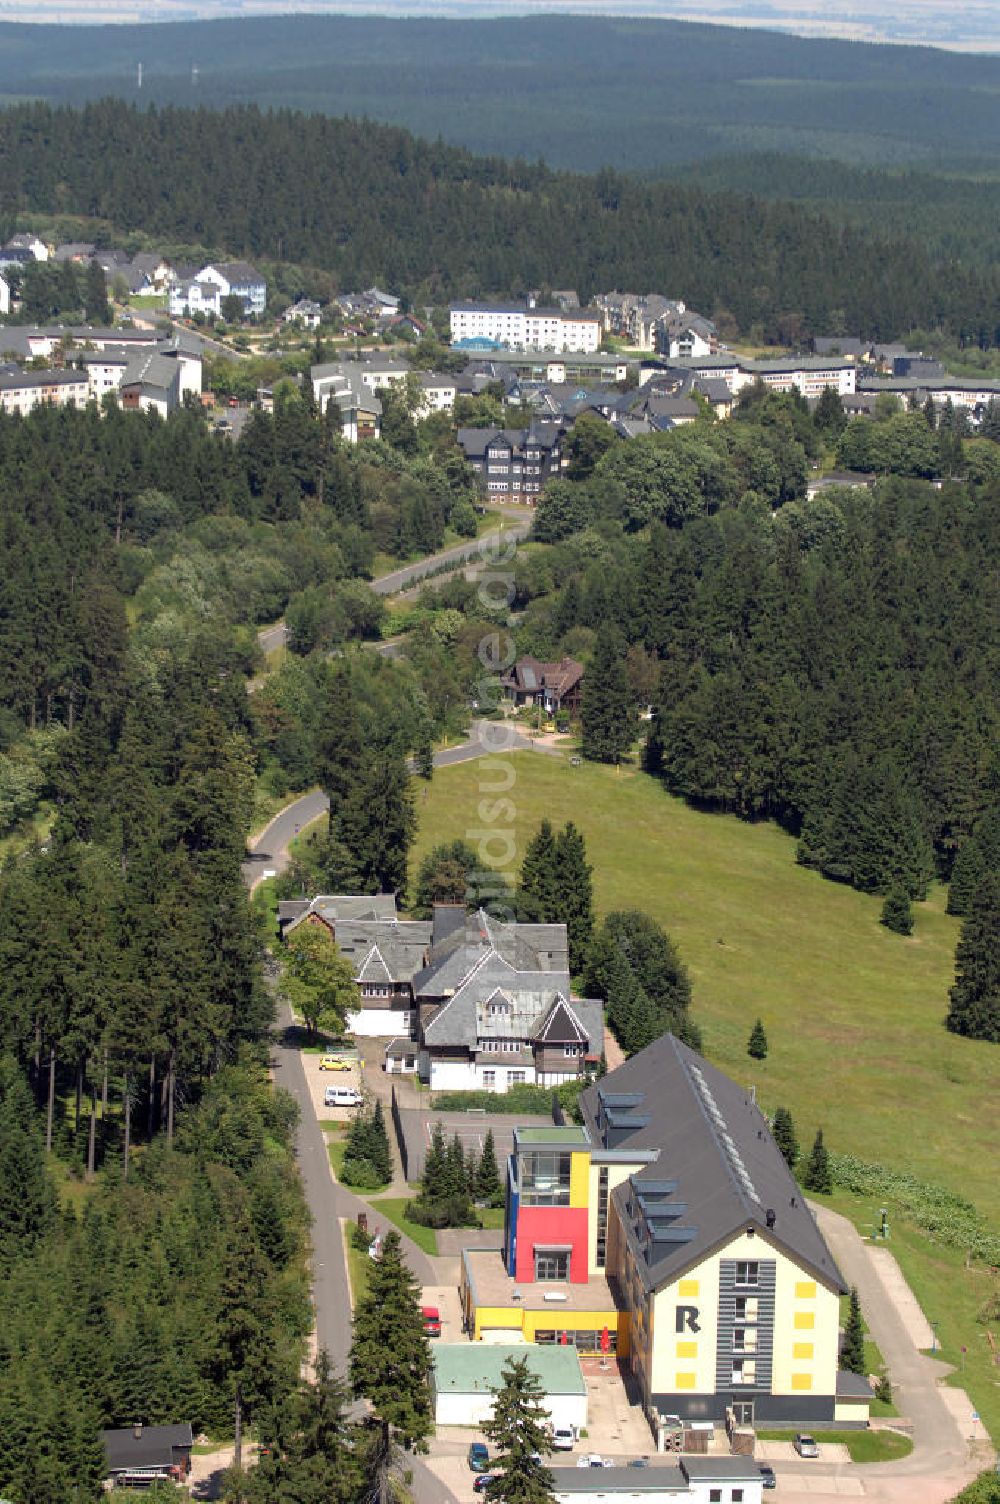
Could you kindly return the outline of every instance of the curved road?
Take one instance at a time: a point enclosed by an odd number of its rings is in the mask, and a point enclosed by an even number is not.
[[[278,813],[258,836],[248,844],[248,853],[242,869],[245,883],[252,889],[262,879],[265,872],[280,872],[287,866],[289,845],[300,830],[323,815],[328,810],[328,799],[322,791],[314,790],[293,801]],[[436,752],[433,759],[435,768],[456,764],[501,752],[530,750],[559,757],[563,755],[560,750],[534,742],[508,723],[480,719],[473,722],[468,739],[459,745]]]
[[[447,572],[446,566],[454,566],[455,571],[463,565],[475,561],[501,563],[507,558],[507,545],[521,542],[530,532],[533,521],[522,518],[502,528],[485,533],[478,539],[456,545],[393,571],[370,582],[372,591],[379,596],[391,596],[439,572],[443,575]],[[258,631],[258,643],[265,653],[286,645],[288,634],[284,622],[280,621]]]

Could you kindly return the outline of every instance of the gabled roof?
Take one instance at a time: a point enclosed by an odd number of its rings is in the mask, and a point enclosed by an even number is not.
[[[376,942],[370,949],[357,972],[356,979],[361,982],[391,982],[393,979]]]
[[[537,1042],[556,1044],[575,1043],[590,1044],[589,1038],[580,1020],[566,999],[560,996],[554,1002],[548,1013],[536,1029],[534,1036]]]
[[[579,1105],[594,1144],[624,1154],[637,1150],[656,1152],[656,1159],[612,1193],[642,1277],[649,1289],[660,1289],[753,1226],[765,1258],[768,1244],[778,1247],[830,1289],[843,1292],[844,1282],[798,1187],[774,1141],[766,1119],[748,1092],[668,1033],[584,1092]],[[642,1244],[636,1234],[641,1225],[670,1225],[670,1235]]]
[[[135,1427],[108,1429],[101,1433],[109,1473],[131,1468],[168,1466],[191,1449],[194,1440],[191,1424],[173,1424],[169,1425],[144,1425]]]

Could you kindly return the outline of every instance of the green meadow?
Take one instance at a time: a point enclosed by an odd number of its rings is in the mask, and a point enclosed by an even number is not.
[[[625,907],[644,908],[674,937],[693,979],[693,1014],[702,1028],[706,1056],[737,1079],[755,1086],[764,1108],[789,1107],[804,1149],[822,1125],[829,1148],[901,1168],[966,1194],[995,1226],[1000,1222],[995,1198],[996,1146],[1000,1139],[1000,1050],[954,1036],[943,1028],[959,924],[944,913],[946,891],[938,887],[915,911],[915,933],[907,939],[887,932],[879,923],[881,902],[795,865],[795,841],[776,827],[693,811],[642,774],[521,752],[508,759],[516,777],[504,808],[497,793],[505,781],[492,758],[441,769],[418,801],[420,827],[411,871],[430,845],[490,829],[512,833],[518,853],[505,870],[515,875],[526,841],[545,815],[558,825],[572,819],[585,834],[598,913]],[[746,1040],[758,1015],[768,1031],[769,1055],[760,1063],[747,1057]]]

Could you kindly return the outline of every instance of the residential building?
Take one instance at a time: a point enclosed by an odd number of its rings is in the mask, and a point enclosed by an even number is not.
[[[113,1485],[147,1487],[159,1480],[182,1482],[189,1472],[193,1440],[192,1426],[188,1425],[146,1425],[138,1423],[132,1427],[102,1430],[101,1438],[105,1453],[107,1481]]]
[[[122,408],[156,412],[164,419],[180,405],[181,367],[176,359],[154,352],[143,351],[134,355],[123,373],[119,392]]]
[[[5,315],[9,313],[11,305],[11,292],[10,285],[4,277],[0,274],[0,315]]]
[[[236,261],[210,264],[197,271],[191,278],[180,281],[170,288],[169,305],[171,316],[180,317],[199,312],[217,318],[222,316],[222,301],[231,295],[242,299],[244,316],[259,318],[266,312],[266,282],[259,272],[248,263]]]
[[[695,358],[708,356],[716,351],[717,345],[717,332],[713,323],[697,314],[683,313],[670,316],[658,322],[653,332],[653,347],[660,353],[669,358]]]
[[[480,357],[475,358],[466,369],[464,376],[482,378],[484,384],[498,380],[505,381],[512,378],[549,383],[625,383],[630,372],[637,369],[637,362],[616,354],[567,352],[561,354],[521,352],[491,349]]]
[[[763,1485],[759,1467],[752,1456],[687,1455],[679,1458],[677,1462],[644,1469],[622,1466],[604,1467],[600,1469],[559,1466],[549,1462],[554,1484],[553,1493],[556,1504],[761,1504]]]
[[[562,468],[562,424],[538,420],[526,429],[458,429],[457,441],[466,458],[478,475],[484,492],[493,500],[504,499],[535,505],[547,480]]]
[[[839,1300],[846,1286],[753,1096],[671,1035],[665,1035],[582,1093],[580,1126],[518,1131],[508,1166],[503,1250],[465,1250],[460,1291],[468,1330],[481,1340],[496,1332],[542,1343],[570,1342],[593,1351],[595,1330],[609,1333],[600,1345],[616,1354],[637,1388],[654,1435],[661,1438],[672,1414],[689,1424],[731,1420],[740,1425],[862,1425],[868,1420],[868,1382],[839,1371]]]
[[[481,911],[473,915],[437,906],[434,915],[434,928],[424,967],[411,980],[416,1016],[415,1028],[420,1047],[417,1070],[433,1089],[479,1089],[502,1092],[521,1082],[556,1086],[595,1068],[603,1050],[603,1008],[599,1001],[573,997],[569,976],[565,924],[535,925],[502,922]]]
[[[56,262],[61,263],[69,262],[82,265],[87,264],[95,257],[96,247],[93,243],[72,242],[58,245],[54,251],[53,258]]]
[[[550,715],[564,709],[575,715],[580,710],[583,666],[571,657],[564,657],[559,663],[545,663],[529,656],[518,659],[500,680],[506,695],[517,705],[538,705]]]
[[[325,412],[331,402],[340,410],[342,435],[349,442],[355,444],[364,439],[379,437],[381,430],[382,404],[371,386],[364,382],[358,363],[353,362],[314,364],[310,372],[315,400],[321,412]]]
[[[283,322],[289,325],[296,324],[310,330],[318,329],[322,316],[322,310],[319,304],[312,300],[306,299],[300,299],[289,307],[282,316]]]
[[[107,344],[100,349],[85,350],[73,359],[87,374],[89,396],[98,402],[110,392],[118,392],[126,383],[144,379],[147,390],[138,404],[131,401],[122,405],[154,406],[165,415],[179,404],[187,394],[200,395],[202,388],[202,363],[200,350],[186,341],[183,335],[175,335],[151,347]],[[154,355],[169,364],[145,367],[144,362]],[[163,390],[162,398],[155,396],[151,382],[153,377]]]
[[[74,370],[50,370],[46,371],[22,371],[16,374],[0,376],[0,410],[25,415],[40,403],[50,402],[58,406],[73,404],[81,406],[86,404],[89,393],[86,373]]]
[[[457,384],[454,376],[435,372],[419,372],[418,377],[423,394],[416,416],[425,417],[436,411],[453,411],[457,394]]]
[[[399,921],[393,894],[373,895],[332,895],[278,904],[279,931],[285,939],[302,925],[324,927],[352,966],[361,997],[361,1009],[347,1016],[347,1026],[356,1036],[411,1039],[416,1019],[411,980],[424,965],[433,930],[431,921]],[[412,1042],[402,1054],[403,1062],[411,1058],[410,1070],[416,1067],[416,1045]]]
[[[400,298],[373,287],[360,293],[346,293],[340,295],[333,300],[345,318],[357,320],[375,320],[387,322],[399,315]]]
[[[530,304],[488,304],[466,303],[452,305],[450,309],[450,335],[452,344],[458,347],[479,342],[514,351],[533,350],[557,354],[567,352],[593,353],[599,350],[602,328],[599,313],[570,309],[537,307]]]
[[[133,256],[130,264],[136,273],[144,276],[155,291],[165,291],[177,278],[177,274],[171,263],[156,252],[144,253],[140,252]]]
[[[24,268],[32,263],[35,259],[30,250],[23,247],[13,247],[9,245],[0,249],[0,267],[8,266]]]
[[[13,252],[26,252],[32,260],[43,262],[50,258],[49,246],[36,235],[31,232],[18,232],[10,237],[5,246],[5,250]]]

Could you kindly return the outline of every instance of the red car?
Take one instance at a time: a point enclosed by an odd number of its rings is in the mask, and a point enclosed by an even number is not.
[[[438,1308],[431,1306],[421,1306],[421,1312],[423,1323],[423,1327],[425,1334],[431,1337],[437,1337],[441,1335],[441,1320]]]

